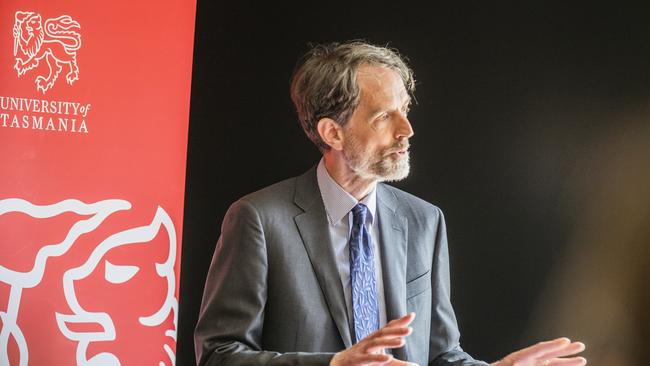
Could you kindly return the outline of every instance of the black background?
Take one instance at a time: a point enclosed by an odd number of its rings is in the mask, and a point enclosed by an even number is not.
[[[318,161],[319,154],[304,135],[297,122],[288,93],[290,75],[299,57],[314,43],[359,39],[396,48],[409,59],[417,78],[416,102],[409,117],[416,133],[412,139],[412,174],[397,186],[441,207],[445,213],[450,241],[453,301],[461,330],[463,348],[481,360],[493,361],[517,348],[534,342],[528,331],[532,313],[552,271],[562,264],[571,228],[584,208],[568,185],[566,177],[597,168],[598,164],[580,166],[586,146],[598,157],[600,137],[621,128],[622,115],[647,112],[649,51],[647,8],[620,5],[607,7],[530,1],[513,4],[478,2],[471,4],[388,2],[349,3],[321,2],[308,3],[199,1],[197,11],[183,240],[177,365],[194,364],[192,332],[197,318],[206,273],[220,230],[220,222],[229,204],[241,196],[282,179],[302,173]]]

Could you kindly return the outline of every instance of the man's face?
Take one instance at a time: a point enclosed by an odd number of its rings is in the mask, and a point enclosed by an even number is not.
[[[399,75],[394,71],[385,67],[369,65],[364,65],[359,68],[357,79],[360,90],[360,102],[348,122],[343,129],[343,154],[349,168],[362,179],[370,179],[380,181],[394,181],[404,179],[409,174],[409,165],[408,138],[414,134],[407,116],[410,103],[410,98]]]

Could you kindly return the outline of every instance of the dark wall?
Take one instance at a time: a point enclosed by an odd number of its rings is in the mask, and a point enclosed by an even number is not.
[[[194,363],[192,332],[198,313],[204,281],[226,208],[238,197],[282,179],[301,173],[317,162],[319,154],[303,134],[295,118],[288,92],[290,74],[307,44],[360,38],[394,47],[409,58],[417,78],[417,103],[410,114],[413,125],[411,177],[396,185],[439,206],[445,211],[450,240],[453,300],[461,329],[463,347],[476,357],[492,361],[521,346],[537,341],[528,330],[538,300],[552,272],[563,264],[573,225],[586,210],[572,186],[570,177],[592,173],[599,165],[581,166],[582,157],[598,159],[603,138],[623,128],[635,129],[647,123],[649,45],[646,10],[626,8],[597,8],[527,2],[512,6],[488,4],[461,6],[433,4],[411,5],[404,2],[358,4],[324,2],[291,6],[273,2],[198,2],[189,139],[178,344],[178,365]]]

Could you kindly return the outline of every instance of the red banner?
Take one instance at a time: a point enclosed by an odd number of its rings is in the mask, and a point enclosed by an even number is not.
[[[126,1],[2,0],[0,8],[0,234],[0,365],[173,365],[175,361],[180,254],[195,8],[195,1]]]

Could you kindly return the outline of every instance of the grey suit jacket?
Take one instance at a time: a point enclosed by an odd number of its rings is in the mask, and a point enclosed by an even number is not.
[[[301,176],[286,180],[241,198],[230,207],[224,219],[220,236],[206,282],[200,314],[195,333],[196,358],[199,365],[328,365],[333,354],[352,345],[352,333],[341,282],[330,242],[327,217],[317,183],[316,168],[311,169]],[[417,312],[412,334],[407,338],[406,346],[392,351],[396,358],[424,365],[486,365],[463,352],[459,345],[459,332],[451,303],[446,233],[443,215],[438,208],[416,197],[388,185],[379,184],[377,188],[377,208],[387,316],[389,320],[401,317],[408,312]]]

